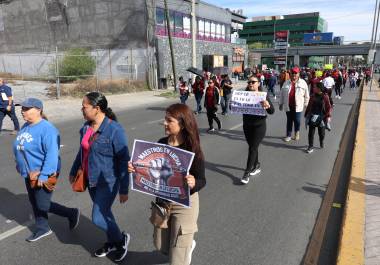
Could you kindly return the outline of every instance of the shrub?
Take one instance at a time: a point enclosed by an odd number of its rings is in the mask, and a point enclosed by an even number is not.
[[[60,79],[64,82],[73,81],[80,79],[86,79],[89,75],[93,75],[96,67],[96,62],[94,58],[92,58],[87,50],[82,48],[76,48],[69,50],[59,62],[59,76],[64,76]]]

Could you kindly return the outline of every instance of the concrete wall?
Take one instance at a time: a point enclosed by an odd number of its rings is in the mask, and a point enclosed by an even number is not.
[[[0,53],[10,52],[43,51],[53,51],[55,47],[64,48],[82,46],[93,48],[97,47],[126,48],[147,48],[147,25],[148,21],[146,0],[114,0],[110,1],[98,0],[12,0],[7,4],[0,4]]]
[[[197,41],[197,68],[202,70],[202,59],[203,55],[228,55],[228,67],[231,69],[233,65],[232,60],[233,51],[233,47],[242,47],[247,51],[246,45],[239,45],[227,43],[223,43],[203,41]],[[192,43],[190,39],[173,38],[173,44],[175,51],[175,58],[177,77],[182,76],[187,79],[190,73],[185,70],[192,66],[192,59],[191,55],[192,47]],[[170,52],[168,38],[166,37],[157,37],[158,62],[159,74],[159,78],[166,78],[170,75],[172,75],[172,70]],[[246,55],[246,66],[247,64],[247,53]]]

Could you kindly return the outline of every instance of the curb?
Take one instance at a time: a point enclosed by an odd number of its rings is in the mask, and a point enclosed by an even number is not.
[[[365,118],[366,112],[366,107],[367,89],[363,89],[360,107],[356,137],[352,163],[351,173],[349,179],[349,183],[342,224],[337,260],[337,265],[360,264],[364,264],[364,238],[365,216],[365,186],[364,182],[365,178],[366,154],[366,122]]]

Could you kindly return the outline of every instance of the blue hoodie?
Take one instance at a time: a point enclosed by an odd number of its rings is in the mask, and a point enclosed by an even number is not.
[[[28,172],[35,171],[40,171],[39,180],[43,182],[47,180],[49,176],[56,172],[59,172],[60,166],[59,150],[60,146],[60,138],[58,130],[49,122],[43,119],[39,123],[35,124],[25,123],[24,125],[18,133],[16,139],[13,144],[13,148],[16,161],[16,170],[25,178],[27,178]]]

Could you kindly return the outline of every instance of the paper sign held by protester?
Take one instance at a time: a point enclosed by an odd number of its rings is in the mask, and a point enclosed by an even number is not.
[[[131,176],[132,190],[133,190],[164,199],[182,205],[186,207],[190,207],[190,192],[189,188],[185,182],[185,178],[188,174],[194,158],[194,153],[184,150],[166,145],[139,140],[135,140],[133,148],[131,161],[135,168],[136,172],[132,173]]]
[[[232,96],[231,103],[231,112],[235,114],[248,114],[252,115],[265,116],[266,114],[266,110],[262,107],[261,102],[266,100],[267,93],[265,92],[243,91],[234,91]]]
[[[8,101],[9,100],[6,94],[5,93],[1,93],[2,100],[4,101]]]

